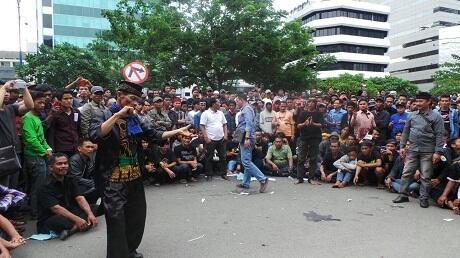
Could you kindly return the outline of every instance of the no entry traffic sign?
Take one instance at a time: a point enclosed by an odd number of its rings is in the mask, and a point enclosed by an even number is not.
[[[135,61],[128,64],[123,68],[122,73],[123,76],[126,81],[129,81],[134,83],[141,84],[147,80],[149,76],[149,72],[145,65],[141,62],[139,61]]]

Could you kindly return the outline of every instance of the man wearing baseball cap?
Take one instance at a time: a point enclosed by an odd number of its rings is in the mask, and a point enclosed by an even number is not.
[[[141,150],[141,138],[156,139],[165,139],[180,134],[189,136],[188,127],[178,129],[170,131],[158,131],[142,123],[134,113],[133,103],[142,96],[142,86],[123,80],[119,85],[117,92],[117,100],[109,110],[100,110],[96,112],[89,129],[89,134],[94,143],[98,143],[98,152],[96,158],[96,168],[101,176],[102,183],[105,187],[102,205],[104,205],[107,228],[107,257],[113,258],[144,257],[136,251],[143,237],[146,215],[146,202],[140,167],[143,165],[137,150]]]
[[[85,104],[80,108],[79,108],[81,115],[81,123],[80,125],[81,133],[84,138],[88,138],[89,136],[88,131],[90,124],[91,120],[96,112],[96,111],[105,109],[105,107],[102,102],[103,98],[104,90],[101,86],[93,86],[91,89],[91,101]]]

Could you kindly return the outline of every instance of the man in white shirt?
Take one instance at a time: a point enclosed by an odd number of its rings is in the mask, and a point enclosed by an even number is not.
[[[218,173],[223,179],[227,179],[226,172],[226,142],[228,137],[227,124],[226,118],[222,111],[220,111],[220,100],[212,98],[209,103],[210,108],[201,115],[200,122],[200,129],[204,137],[206,150],[205,167],[207,181],[212,180],[213,170],[213,160],[218,166]],[[217,153],[215,156],[215,150]]]

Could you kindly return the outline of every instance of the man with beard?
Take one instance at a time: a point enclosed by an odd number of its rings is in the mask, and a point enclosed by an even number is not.
[[[105,186],[103,202],[105,212],[107,228],[107,258],[144,257],[136,251],[141,241],[144,230],[146,215],[146,202],[140,167],[144,164],[139,161],[141,149],[141,137],[146,137],[150,139],[165,139],[180,134],[189,136],[188,127],[166,132],[158,131],[142,124],[133,112],[132,103],[142,96],[142,86],[124,80],[119,86],[117,93],[117,100],[112,106],[110,111],[98,111],[90,126],[90,135],[93,141],[98,144],[98,153],[104,155],[97,155],[96,162],[96,169],[101,173],[105,181]]]

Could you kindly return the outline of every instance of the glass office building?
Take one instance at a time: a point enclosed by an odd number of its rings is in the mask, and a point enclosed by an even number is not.
[[[106,30],[110,28],[110,24],[102,15],[102,10],[112,10],[116,8],[117,0],[42,0],[42,6],[52,8],[52,14],[43,13],[43,28],[48,28],[52,29],[53,34],[44,36],[43,41],[46,45],[52,45],[67,42],[79,47],[86,47],[90,42],[94,40],[101,31]]]

